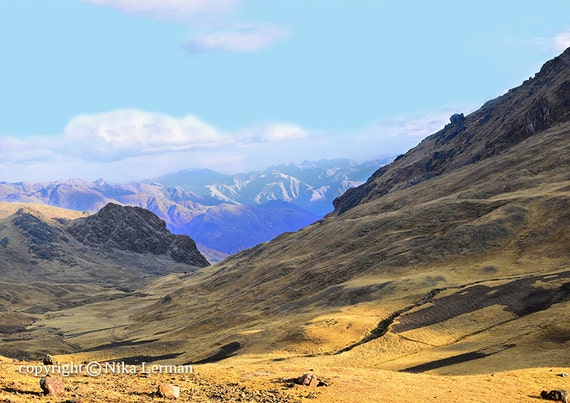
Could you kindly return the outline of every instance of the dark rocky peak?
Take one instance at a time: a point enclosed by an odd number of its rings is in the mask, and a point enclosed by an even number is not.
[[[15,226],[19,228],[26,237],[34,244],[39,245],[54,242],[59,238],[56,232],[47,222],[46,218],[38,211],[28,207],[22,207],[14,214],[12,222]]]
[[[450,122],[441,130],[423,140],[420,144],[390,164],[376,171],[365,184],[349,190],[334,201],[335,211],[331,214],[340,214],[360,204],[454,170],[500,154],[530,137],[538,134],[556,125],[570,121],[570,47],[562,54],[546,63],[536,75],[518,87],[510,90],[505,94],[484,104],[480,109],[466,116],[455,114],[450,117]]]
[[[535,79],[541,79],[547,82],[555,76],[568,69],[568,67],[570,64],[570,46],[560,55],[548,61],[544,64],[539,72],[535,75]]]
[[[70,224],[67,230],[79,241],[87,246],[115,249],[143,254],[147,253],[170,256],[174,261],[200,267],[209,266],[208,262],[199,252],[194,241],[186,235],[174,235],[166,228],[166,223],[150,211],[139,207],[121,206],[110,202],[98,212],[92,216],[75,220]]]
[[[18,228],[24,237],[29,251],[33,256],[40,259],[49,260],[58,259],[64,262],[65,254],[60,245],[61,241],[66,242],[67,240],[61,228],[58,227],[55,222],[50,222],[38,211],[28,207],[22,207],[12,217],[12,222],[15,227]]]

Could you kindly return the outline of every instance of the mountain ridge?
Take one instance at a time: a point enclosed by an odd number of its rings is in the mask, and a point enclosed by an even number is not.
[[[452,116],[451,122],[438,132],[426,138],[417,146],[398,158],[391,164],[383,167],[374,173],[365,184],[347,191],[344,195],[334,200],[335,214],[340,214],[372,197],[377,197],[396,189],[411,185],[449,171],[481,160],[500,153],[525,139],[558,123],[567,121],[570,115],[570,81],[567,72],[570,65],[570,47],[560,55],[544,64],[538,73],[520,86],[510,90],[506,94],[485,103],[481,108],[467,116],[457,114]],[[493,133],[501,133],[497,137]]]
[[[152,279],[172,273],[186,273],[198,270],[209,265],[188,236],[169,233],[164,222],[150,212],[139,208],[108,205],[99,213],[93,216],[50,206],[8,203],[2,202],[0,206],[0,271],[2,275],[0,288],[0,336],[5,343],[2,351],[14,357],[29,357],[38,347],[36,337],[59,351],[77,351],[77,346],[69,343],[52,328],[34,326],[35,322],[43,318],[44,314],[70,308],[133,297],[144,299],[144,295],[138,291]]]
[[[139,253],[151,253],[156,255],[167,254],[176,262],[201,267],[209,266],[209,262],[198,252],[195,242],[189,237],[184,235],[175,235],[168,231],[166,223],[150,211],[139,207],[121,206],[109,203],[94,215],[76,220],[67,227],[67,231],[83,244],[93,247],[109,247]]]

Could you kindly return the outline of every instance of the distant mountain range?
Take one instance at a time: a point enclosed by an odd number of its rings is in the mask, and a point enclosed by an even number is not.
[[[176,233],[187,234],[193,238],[210,261],[218,261],[224,257],[271,239],[284,232],[295,231],[319,219],[332,210],[332,201],[350,188],[360,185],[380,166],[390,161],[388,160],[358,164],[345,158],[274,166],[265,170],[235,175],[227,175],[204,169],[184,170],[149,180],[124,184],[112,184],[100,179],[94,181],[71,179],[52,182],[30,183],[22,182],[14,183],[0,182],[0,201],[37,203],[94,213],[109,203],[141,207],[150,210],[166,222],[168,228]]]
[[[313,161],[306,161],[300,164],[283,164],[270,167],[264,170],[235,175],[226,175],[205,169],[185,170],[159,177],[153,181],[172,188],[179,188],[207,198],[212,198],[226,203],[248,205],[258,205],[275,200],[286,201],[304,209],[317,216],[323,216],[332,210],[332,200],[341,195],[348,189],[362,184],[376,170],[381,166],[391,162],[391,158],[358,164],[348,159],[340,159]]]

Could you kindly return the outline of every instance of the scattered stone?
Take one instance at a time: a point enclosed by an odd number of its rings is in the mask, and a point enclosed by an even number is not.
[[[46,365],[54,365],[54,361],[53,356],[49,355],[51,354],[46,354],[43,359],[43,364]]]
[[[176,399],[180,397],[180,388],[177,386],[170,384],[162,383],[158,385],[157,395],[160,397],[172,399]]]
[[[45,395],[54,396],[62,396],[65,392],[65,385],[61,377],[52,377],[48,375],[40,379],[40,385]]]
[[[309,374],[305,374],[298,378],[294,381],[296,384],[305,386],[314,387],[328,386],[329,385],[320,380],[314,375]]]
[[[315,386],[318,384],[318,380],[316,376],[308,374],[304,374],[296,380],[296,383],[300,385],[307,386]]]
[[[541,397],[546,400],[559,401],[559,402],[568,403],[568,397],[569,399],[568,392],[565,390],[552,390],[549,392],[543,390],[541,393]]]
[[[568,377],[569,376],[568,373],[562,373],[558,375],[561,377]]]

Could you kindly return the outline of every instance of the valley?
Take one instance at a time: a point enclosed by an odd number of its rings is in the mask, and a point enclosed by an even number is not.
[[[194,374],[181,376],[155,375],[86,377],[80,374],[67,379],[69,393],[84,401],[154,401],[157,384],[168,379],[182,388],[182,397],[198,401],[349,402],[402,401],[486,402],[505,401],[536,402],[542,390],[569,389],[570,354],[570,57],[570,49],[546,63],[534,77],[468,115],[454,114],[446,126],[391,163],[380,167],[364,183],[346,190],[334,200],[334,210],[314,222],[241,251],[211,266],[188,236],[172,234],[158,216],[145,209],[108,204],[93,215],[41,206],[1,204],[0,239],[8,239],[0,249],[5,286],[0,297],[2,324],[2,367],[9,375],[0,379],[0,398],[18,402],[40,398],[35,377],[18,373],[18,363],[36,362],[49,353],[62,362],[117,362],[193,365]],[[295,385],[295,378],[312,372],[326,384],[320,387]]]

